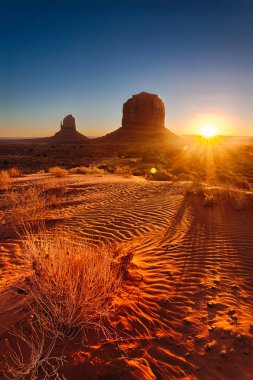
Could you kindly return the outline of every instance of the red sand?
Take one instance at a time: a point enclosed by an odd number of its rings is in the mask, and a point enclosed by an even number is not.
[[[79,176],[75,175],[59,180],[65,183],[66,189],[61,206],[51,212],[50,217],[71,232],[96,241],[107,239],[131,243],[134,249],[133,265],[125,281],[121,296],[116,301],[119,305],[118,313],[111,320],[118,334],[118,338],[110,343],[91,335],[87,344],[69,344],[66,350],[68,361],[63,371],[67,379],[106,380],[156,379],[247,380],[253,379],[253,231],[253,204],[252,199],[246,209],[237,212],[228,202],[219,201],[211,207],[204,207],[202,198],[195,196],[185,196],[181,184],[150,182],[140,179],[115,176]],[[25,297],[6,290],[11,283],[16,281],[20,271],[17,265],[21,254],[17,243],[11,239],[0,244],[0,327],[1,333],[22,317],[22,306]],[[48,177],[34,175],[19,181],[20,186],[25,181],[48,181]],[[5,351],[0,339],[0,354]]]

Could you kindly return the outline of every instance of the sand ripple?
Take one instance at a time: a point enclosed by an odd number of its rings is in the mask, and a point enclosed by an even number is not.
[[[63,221],[63,227],[80,236],[93,241],[109,240],[130,243],[134,248],[135,253],[132,267],[125,281],[123,292],[117,301],[119,305],[119,313],[111,320],[117,330],[119,339],[109,344],[96,342],[96,350],[89,345],[71,352],[76,367],[66,367],[66,374],[72,379],[79,379],[78,374],[82,374],[87,379],[146,379],[150,380],[157,379],[214,379],[252,379],[253,365],[248,354],[252,348],[253,318],[253,236],[252,203],[246,210],[236,211],[231,206],[222,201],[207,209],[199,197],[184,196],[180,186],[172,184],[114,178],[109,177],[105,179],[88,177],[83,181],[69,183],[66,203],[56,212]]]

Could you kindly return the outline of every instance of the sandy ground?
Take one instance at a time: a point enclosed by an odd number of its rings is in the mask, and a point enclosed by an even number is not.
[[[111,175],[99,176],[74,175],[60,180],[66,189],[61,205],[48,216],[64,228],[93,241],[106,240],[128,242],[134,247],[133,264],[118,300],[119,308],[112,321],[119,338],[110,343],[91,335],[87,344],[72,344],[67,348],[68,362],[63,369],[67,379],[106,380],[200,379],[207,380],[253,380],[253,201],[244,210],[238,211],[225,201],[218,202],[211,207],[204,207],[201,199],[196,196],[185,196],[182,185],[165,182],[149,182],[141,178],[126,178]],[[5,334],[8,327],[22,317],[23,296],[11,292],[6,289],[20,272],[18,265],[22,254],[16,241],[6,235],[6,231],[2,231],[0,246],[0,333]],[[16,180],[17,186],[36,181],[42,182],[50,180],[46,175],[34,175]],[[0,354],[4,351],[0,340]]]

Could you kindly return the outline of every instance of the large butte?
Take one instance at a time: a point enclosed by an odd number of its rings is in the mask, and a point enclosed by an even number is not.
[[[173,142],[179,138],[176,135],[170,131],[165,126],[165,107],[163,101],[158,95],[145,92],[143,92],[134,95],[123,104],[122,126],[115,131],[99,139],[104,142],[123,143],[131,144],[131,142],[159,142],[163,143],[168,141]]]

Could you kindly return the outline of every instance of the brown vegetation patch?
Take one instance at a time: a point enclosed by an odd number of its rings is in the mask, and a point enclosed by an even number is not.
[[[11,179],[10,175],[8,171],[3,171],[5,170],[1,171],[0,172],[0,188],[1,190],[5,190],[9,189],[9,188],[11,184]]]
[[[57,178],[62,178],[67,176],[68,172],[66,169],[56,166],[51,168],[48,171],[49,173],[53,175]]]

